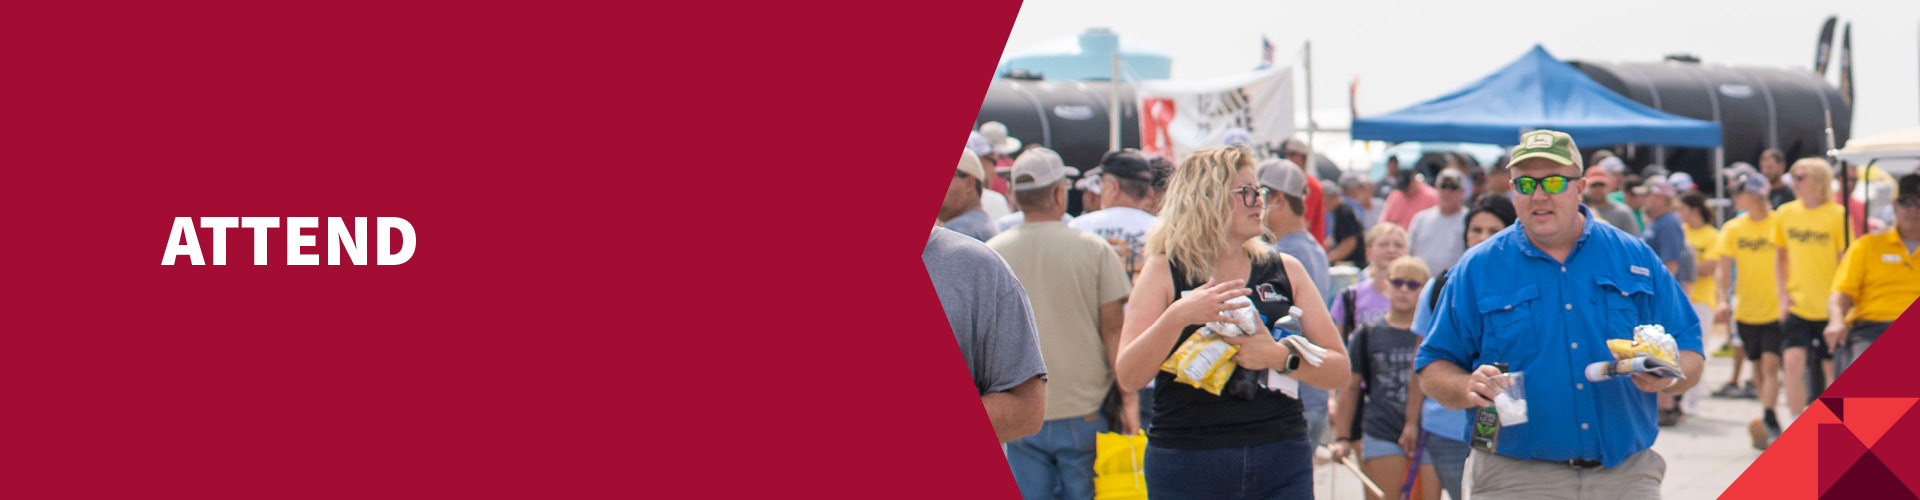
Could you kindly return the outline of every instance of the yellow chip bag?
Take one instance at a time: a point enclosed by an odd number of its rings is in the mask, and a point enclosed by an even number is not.
[[[1635,339],[1612,339],[1607,341],[1607,346],[1616,359],[1627,359],[1643,355],[1650,356],[1672,365],[1678,366],[1678,350],[1674,338],[1665,332],[1664,327],[1657,325],[1638,325],[1634,331]]]
[[[1161,370],[1176,375],[1176,381],[1194,386],[1215,395],[1219,395],[1230,378],[1236,365],[1233,361],[1239,347],[1227,343],[1209,329],[1203,326],[1193,334],[1175,350],[1172,356],[1160,366]]]

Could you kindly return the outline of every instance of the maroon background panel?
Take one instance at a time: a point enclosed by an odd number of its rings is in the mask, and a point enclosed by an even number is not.
[[[990,2],[919,9],[895,3],[809,4],[494,3],[44,2],[7,6],[0,21],[0,209],[0,495],[13,498],[740,497],[1013,498],[1014,488],[918,258],[957,150],[978,107],[1019,3]],[[404,217],[417,229],[418,251],[404,266],[285,266],[283,234],[276,231],[269,266],[252,266],[250,230],[230,232],[228,266],[157,265],[173,217],[321,217],[325,243],[324,217]]]

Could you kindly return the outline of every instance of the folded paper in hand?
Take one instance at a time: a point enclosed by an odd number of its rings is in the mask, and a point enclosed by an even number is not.
[[[1287,346],[1306,363],[1313,366],[1321,366],[1325,359],[1327,353],[1326,349],[1313,344],[1304,337],[1297,335],[1288,335],[1278,339],[1280,343]],[[1274,370],[1268,370],[1266,385],[1269,390],[1280,391],[1293,398],[1299,398],[1298,380],[1290,376]]]

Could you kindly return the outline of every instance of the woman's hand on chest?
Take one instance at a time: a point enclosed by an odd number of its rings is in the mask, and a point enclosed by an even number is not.
[[[1291,351],[1288,347],[1274,340],[1271,335],[1263,332],[1250,335],[1225,337],[1221,340],[1241,348],[1235,356],[1235,361],[1240,367],[1250,370],[1257,370],[1282,367]]]

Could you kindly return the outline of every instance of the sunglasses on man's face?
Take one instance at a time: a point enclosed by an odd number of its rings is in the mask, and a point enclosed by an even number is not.
[[[1462,188],[1459,182],[1451,179],[1445,179],[1440,181],[1437,187],[1442,190],[1458,190]]]
[[[1549,194],[1558,194],[1566,191],[1572,180],[1580,179],[1577,177],[1555,175],[1544,177],[1514,177],[1511,182],[1516,190],[1523,195],[1532,195],[1536,190],[1543,189]]]
[[[1418,281],[1403,279],[1391,279],[1389,282],[1392,286],[1403,290],[1414,291],[1423,287],[1424,283]]]
[[[1898,207],[1907,209],[1920,208],[1920,196],[1909,196],[1898,198],[1895,203]]]
[[[1234,193],[1240,195],[1243,203],[1246,207],[1258,207],[1265,201],[1271,192],[1270,188],[1247,185],[1234,190]]]

